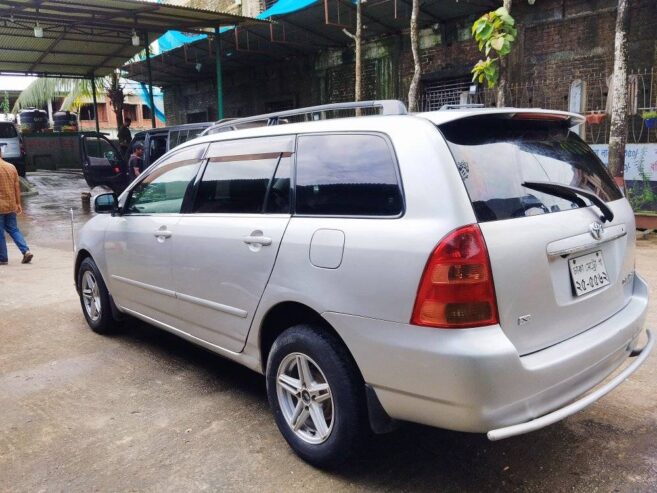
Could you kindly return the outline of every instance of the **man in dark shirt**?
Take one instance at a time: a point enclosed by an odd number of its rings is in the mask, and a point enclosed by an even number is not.
[[[117,138],[118,136],[119,145],[122,156],[125,156],[131,142],[132,138],[131,132],[129,128],[131,124],[131,118],[126,118],[123,125],[119,128]]]
[[[143,157],[144,153],[144,147],[142,143],[139,142],[134,145],[133,153],[130,157],[128,164],[129,171],[130,175],[133,179],[140,175],[144,170],[144,161]]]

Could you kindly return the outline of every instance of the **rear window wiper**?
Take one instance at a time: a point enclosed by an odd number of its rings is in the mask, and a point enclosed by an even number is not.
[[[527,181],[520,184],[524,187],[570,200],[575,203],[580,207],[586,207],[586,203],[579,197],[587,198],[602,211],[601,221],[611,222],[614,218],[614,214],[604,201],[593,192],[573,186],[549,182],[541,181],[533,182]]]

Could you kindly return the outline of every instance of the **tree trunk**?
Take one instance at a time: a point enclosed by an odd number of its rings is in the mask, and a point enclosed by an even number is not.
[[[119,76],[115,72],[111,74],[111,79],[109,83],[109,87],[106,88],[106,96],[110,101],[112,107],[115,113],[117,124],[117,128],[119,129],[124,125],[123,112],[125,97],[123,90],[123,86],[121,88]]]
[[[508,62],[504,57],[500,57],[499,64],[499,80],[497,89],[496,102],[496,106],[500,108],[506,106],[505,95],[506,86],[507,82]],[[510,14],[512,6],[512,0],[503,0],[503,6]]]
[[[361,101],[362,97],[362,69],[361,56],[362,34],[362,4],[361,0],[357,0],[356,9],[356,30],[354,40],[355,38],[355,101]]]
[[[628,0],[618,0],[618,6],[616,24],[612,96],[611,125],[609,144],[609,168],[619,186],[624,187],[624,172],[625,150],[627,139],[627,108],[628,104],[627,85],[627,36],[629,25]]]
[[[410,35],[412,52],[414,64],[414,72],[409,89],[408,98],[409,107],[410,111],[418,111],[418,96],[417,94],[421,76],[421,65],[419,55],[419,40],[418,27],[419,5],[420,0],[413,0],[410,27]]]

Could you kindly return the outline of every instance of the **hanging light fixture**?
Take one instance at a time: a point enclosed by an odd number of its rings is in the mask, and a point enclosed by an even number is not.
[[[133,27],[131,41],[132,41],[132,45],[136,47],[140,45],[140,38],[137,33],[135,29]]]
[[[40,25],[38,20],[37,19],[34,29],[34,36],[37,38],[43,38],[44,34],[43,28]]]

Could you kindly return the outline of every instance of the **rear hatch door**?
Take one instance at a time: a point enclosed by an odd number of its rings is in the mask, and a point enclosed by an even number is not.
[[[540,350],[579,334],[609,318],[630,301],[634,262],[634,219],[631,209],[604,166],[586,143],[568,129],[568,120],[544,114],[503,114],[464,118],[441,125],[440,129],[447,140],[467,189],[490,255],[501,326],[521,355]],[[551,183],[593,192],[604,204],[599,205],[581,195],[539,191],[531,187],[532,182]],[[603,218],[602,209],[606,205],[614,216]]]

